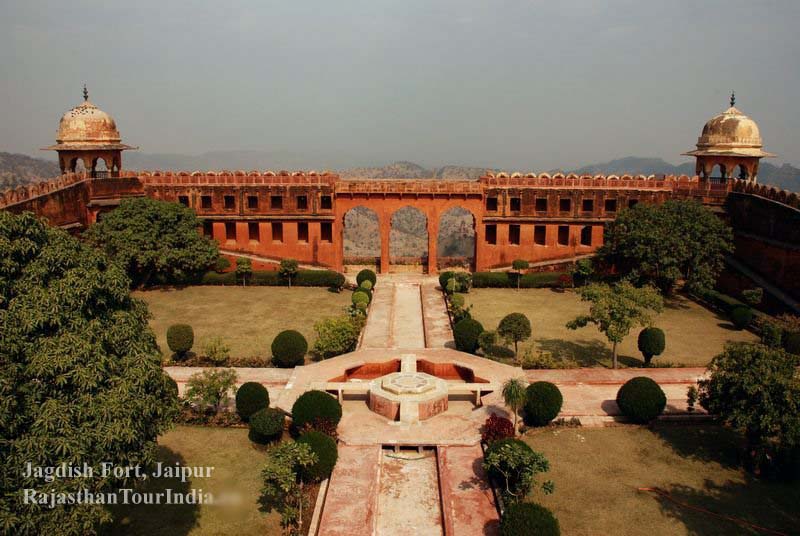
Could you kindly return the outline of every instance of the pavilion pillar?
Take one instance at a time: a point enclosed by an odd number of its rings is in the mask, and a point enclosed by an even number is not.
[[[391,215],[384,213],[380,215],[379,222],[381,247],[380,268],[380,273],[385,274],[389,273],[390,261],[390,239],[391,219]]]
[[[437,257],[438,218],[438,214],[433,213],[427,215],[428,250],[427,274],[434,274],[438,272]]]

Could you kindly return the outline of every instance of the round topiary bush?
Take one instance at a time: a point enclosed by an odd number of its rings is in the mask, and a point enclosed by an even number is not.
[[[166,336],[168,346],[178,357],[183,358],[192,348],[194,341],[194,335],[193,328],[187,324],[174,324],[168,328]]]
[[[449,298],[451,306],[459,308],[463,308],[465,304],[465,298],[463,294],[454,293],[456,294],[451,294]]]
[[[638,338],[638,348],[644,358],[645,365],[649,365],[651,361],[652,357],[660,355],[665,350],[665,335],[662,329],[654,327],[647,327],[640,331]]]
[[[257,411],[250,416],[249,423],[249,432],[248,436],[251,441],[261,444],[265,444],[280,439],[284,431],[285,419],[285,415],[281,410],[274,408],[264,408]]]
[[[302,365],[304,361],[304,357],[308,349],[308,345],[306,339],[298,332],[294,330],[285,330],[277,335],[273,341],[271,346],[272,358],[273,363],[278,367],[285,368],[289,368]]]
[[[786,332],[783,337],[783,346],[786,351],[790,353],[800,355],[800,332]]]
[[[317,457],[317,462],[310,466],[303,468],[303,476],[308,479],[316,481],[320,481],[330,476],[338,458],[338,450],[336,442],[329,436],[319,431],[312,430],[304,433],[297,439],[298,442],[308,444]]]
[[[531,426],[542,426],[546,425],[554,419],[560,411],[563,403],[563,397],[557,386],[552,383],[544,381],[538,381],[529,385],[526,390],[526,400],[524,408],[524,422]]]
[[[549,536],[560,536],[559,522],[550,510],[538,504],[527,502],[509,504],[503,514],[500,524],[500,536],[521,536],[526,535]]]
[[[366,279],[359,284],[359,288],[364,290],[371,291],[373,287],[373,284],[371,280],[367,279]]]
[[[455,273],[452,271],[446,271],[439,274],[438,278],[439,284],[442,290],[446,290],[447,281],[454,277]]]
[[[366,300],[366,303],[369,304],[372,298],[371,292],[363,289],[359,289],[355,291],[354,290],[351,300],[355,303]]]
[[[296,429],[300,429],[308,423],[314,423],[314,419],[323,419],[337,426],[342,416],[342,408],[339,402],[332,396],[325,392],[317,390],[310,390],[299,396],[292,407],[292,413],[293,425]]]
[[[247,422],[254,413],[269,406],[269,394],[266,388],[261,384],[257,382],[246,382],[239,387],[236,393],[235,400],[237,412],[243,421]]]
[[[740,305],[731,309],[730,314],[731,321],[736,328],[736,329],[741,330],[749,326],[753,319],[753,313],[752,309],[746,306]]]
[[[474,353],[478,346],[478,338],[484,330],[482,325],[477,321],[471,318],[464,318],[455,324],[453,332],[457,349],[465,352]]]
[[[361,285],[364,280],[368,280],[371,281],[373,287],[375,286],[377,281],[377,277],[374,271],[369,269],[363,269],[357,274],[356,279],[357,285]]]
[[[618,390],[616,401],[622,413],[638,423],[647,423],[662,413],[666,405],[666,398],[665,394],[658,384],[650,378],[641,376],[630,379]]]

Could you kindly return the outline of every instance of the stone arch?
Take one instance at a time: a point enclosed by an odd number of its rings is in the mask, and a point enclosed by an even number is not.
[[[359,205],[348,210],[342,218],[343,265],[352,267],[365,266],[377,271],[381,258],[381,241],[380,218],[377,212],[363,205]]]
[[[459,206],[454,206],[441,213],[438,222],[438,230],[436,240],[437,264],[439,272],[450,268],[463,268],[472,271],[474,267],[476,252],[476,217],[471,211]]]
[[[742,163],[737,166],[734,171],[734,177],[741,180],[750,180],[750,171],[745,164]]]
[[[389,251],[390,271],[415,272],[425,272],[428,260],[428,215],[422,210],[412,205],[406,205],[393,212],[388,223],[390,227],[389,236]]]

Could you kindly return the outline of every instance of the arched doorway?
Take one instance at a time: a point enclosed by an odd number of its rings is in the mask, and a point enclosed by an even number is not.
[[[363,268],[367,268],[378,271],[380,266],[381,251],[379,218],[376,212],[364,206],[357,206],[345,213],[343,225],[343,247],[344,255],[343,264],[346,272],[356,272]]]
[[[439,271],[456,268],[462,268],[469,271],[474,270],[475,252],[475,218],[471,212],[461,207],[453,207],[442,214],[439,220],[437,240],[437,265]]]
[[[389,251],[390,255],[390,272],[424,273],[427,269],[428,253],[428,242],[427,219],[424,213],[418,209],[410,206],[406,206],[394,212],[391,219]]]

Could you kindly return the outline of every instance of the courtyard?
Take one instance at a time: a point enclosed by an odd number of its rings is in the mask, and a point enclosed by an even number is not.
[[[572,362],[575,367],[611,367],[611,345],[597,329],[592,325],[573,331],[568,329],[565,324],[577,316],[588,312],[589,307],[575,292],[550,289],[480,289],[473,289],[465,296],[467,305],[472,305],[472,316],[488,330],[496,329],[500,320],[509,313],[518,312],[525,314],[531,322],[533,336],[519,346],[521,355],[527,350],[549,352],[555,358]],[[666,336],[666,349],[662,355],[652,359],[655,366],[667,364],[690,367],[706,366],[714,356],[721,352],[727,341],[757,341],[757,336],[747,331],[736,331],[728,319],[681,295],[666,298],[664,311],[656,317],[655,326],[662,329]],[[644,364],[637,346],[638,328],[634,328],[619,347],[620,365],[638,367]]]
[[[201,349],[204,341],[212,337],[220,337],[230,348],[231,356],[235,358],[269,357],[271,341],[282,330],[296,330],[303,334],[311,347],[316,337],[314,325],[318,320],[342,314],[345,307],[350,304],[350,292],[337,293],[316,287],[279,287],[257,286],[244,287],[220,286],[194,286],[178,289],[154,290],[135,292],[134,296],[146,301],[151,314],[150,325],[157,337],[158,344],[165,356],[169,354],[166,338],[166,331],[171,324],[186,323],[193,327],[195,335],[195,351]]]

